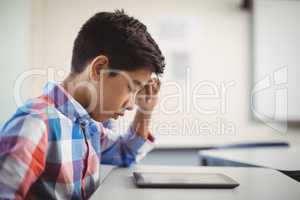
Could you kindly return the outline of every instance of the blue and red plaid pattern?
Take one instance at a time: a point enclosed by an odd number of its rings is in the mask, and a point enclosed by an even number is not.
[[[101,170],[100,164],[110,164],[122,166],[128,166],[142,157],[153,148],[153,144],[151,140],[146,140],[136,134],[130,129],[124,134],[120,135],[113,133],[111,129],[107,128],[111,123],[103,124],[92,119],[84,108],[58,84],[54,82],[47,82],[42,96],[30,100],[23,106],[18,109],[11,119],[6,122],[0,132],[0,199],[87,199],[96,190],[100,183],[99,170]]]

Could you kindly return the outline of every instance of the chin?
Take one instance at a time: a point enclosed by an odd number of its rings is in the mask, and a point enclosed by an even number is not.
[[[96,121],[103,122],[113,118],[115,116],[113,115],[99,115],[97,116],[90,116]]]

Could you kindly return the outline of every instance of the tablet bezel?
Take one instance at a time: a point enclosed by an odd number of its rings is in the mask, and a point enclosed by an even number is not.
[[[177,174],[181,172],[176,173],[172,173],[166,172],[168,173],[156,172],[142,172],[134,171],[133,174],[135,180],[135,184],[139,187],[144,188],[204,188],[225,189],[231,189],[236,187],[240,185],[239,183],[226,175],[219,173],[180,173],[183,174],[187,174],[189,175],[193,174],[197,175],[206,174],[212,174],[218,176],[222,179],[226,181],[226,183],[222,182],[218,183],[195,183],[197,184],[191,183],[173,183],[171,182],[165,183],[155,182],[157,183],[150,182],[146,182],[144,178],[143,179],[143,174],[156,174],[154,175],[164,174],[162,175],[168,174],[172,175],[173,174]]]

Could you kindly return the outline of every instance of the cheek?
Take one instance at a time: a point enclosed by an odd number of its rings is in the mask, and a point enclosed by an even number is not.
[[[102,99],[104,104],[103,107],[111,110],[115,110],[115,111],[123,107],[126,103],[128,100],[130,96],[130,94],[128,91],[127,87],[124,87],[116,85],[115,87],[108,88],[103,95]],[[101,98],[99,103],[101,104]]]
[[[124,105],[125,104],[126,104],[130,96],[130,93],[129,93],[127,88],[126,88],[122,90],[121,90],[117,96],[116,98],[117,98],[118,103],[119,107],[123,107]]]

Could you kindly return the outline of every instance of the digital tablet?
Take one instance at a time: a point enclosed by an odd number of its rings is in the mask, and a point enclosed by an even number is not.
[[[225,188],[229,189],[239,186],[239,183],[227,176],[223,174],[217,173],[175,173],[153,172],[133,172],[135,183],[138,187],[149,188],[221,188],[219,189]]]

